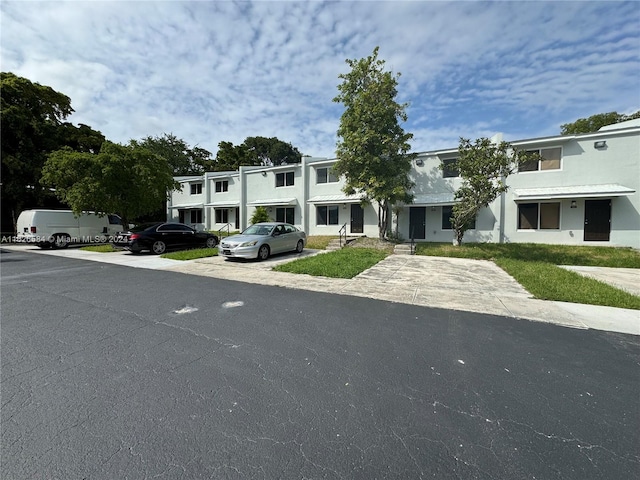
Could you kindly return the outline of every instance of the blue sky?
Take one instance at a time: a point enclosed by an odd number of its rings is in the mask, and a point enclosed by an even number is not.
[[[69,95],[75,112],[68,120],[89,125],[116,143],[169,133],[215,153],[220,140],[239,144],[248,136],[276,136],[312,156],[334,156],[341,105],[331,102],[337,93],[338,75],[349,70],[344,60],[366,57],[377,45],[389,71],[401,72],[398,101],[411,103],[404,129],[414,134],[413,151],[456,147],[460,136],[473,139],[501,132],[510,140],[558,134],[561,124],[597,113],[613,111],[628,113],[640,110],[640,5],[636,2],[505,2],[357,1],[353,2],[107,1],[1,1],[1,68]]]

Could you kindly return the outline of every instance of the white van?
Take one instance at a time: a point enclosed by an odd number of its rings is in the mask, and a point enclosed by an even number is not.
[[[21,212],[17,222],[17,241],[32,243],[42,248],[65,248],[71,243],[85,244],[109,242],[115,234],[123,230],[121,220],[119,216],[111,214],[100,216],[93,212],[84,212],[79,216],[75,216],[71,210],[55,210],[34,209]]]

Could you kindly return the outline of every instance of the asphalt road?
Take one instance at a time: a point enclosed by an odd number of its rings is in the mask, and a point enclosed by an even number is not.
[[[1,470],[3,479],[231,479],[374,478],[545,479],[640,479],[640,341],[638,337],[357,298],[233,282],[163,271],[151,271],[22,252],[1,252]]]

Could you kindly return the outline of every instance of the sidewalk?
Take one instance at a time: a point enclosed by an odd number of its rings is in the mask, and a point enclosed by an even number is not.
[[[291,261],[296,258],[324,253],[307,249],[301,254],[280,255],[261,262],[227,260],[218,256],[189,261],[170,260],[150,255],[133,255],[127,252],[109,253],[88,252],[72,248],[65,250],[43,250],[21,246],[1,248],[27,250],[36,253],[68,257],[140,268],[166,270],[227,280],[371,298],[388,301],[430,307],[466,311],[550,323],[573,328],[593,329],[640,335],[640,311],[598,306],[536,300],[511,277],[490,261],[404,255],[391,255],[376,265],[352,279],[337,279],[271,271],[274,265]],[[571,269],[609,283],[637,294],[640,283],[640,271],[636,269],[608,269],[592,267],[571,267]]]

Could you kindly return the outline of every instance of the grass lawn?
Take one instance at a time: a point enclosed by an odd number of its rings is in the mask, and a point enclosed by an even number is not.
[[[388,253],[382,250],[369,248],[346,248],[339,250],[301,259],[274,267],[274,270],[283,272],[307,274],[317,276],[322,276],[334,278],[352,278],[363,271],[371,267],[386,257]]]
[[[594,266],[628,268],[640,268],[640,252],[626,248],[534,244],[464,244],[458,247],[448,244],[417,244],[416,253],[420,255],[492,260],[515,279],[528,291],[538,299],[597,305],[612,306],[621,308],[640,309],[640,297],[621,290],[604,283],[561,268],[556,265]]]
[[[196,259],[201,258],[217,256],[218,254],[218,248],[197,248],[199,249],[194,249],[171,252],[162,254],[161,257],[170,259],[179,260],[183,260],[183,261]]]
[[[105,253],[109,253],[121,251],[122,250],[114,248],[111,244],[104,244],[102,245],[95,245],[85,246],[80,248],[81,250],[94,252]]]

